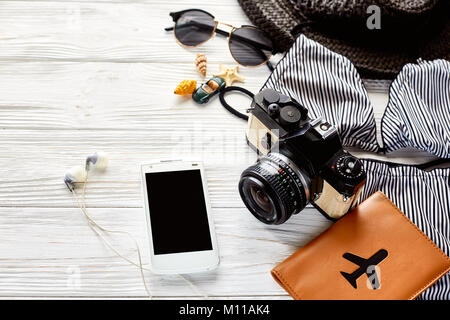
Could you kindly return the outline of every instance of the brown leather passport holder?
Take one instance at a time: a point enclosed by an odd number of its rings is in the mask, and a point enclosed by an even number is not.
[[[271,273],[275,280],[295,299],[414,299],[450,270],[450,259],[381,192],[377,192],[319,236],[289,257],[273,269]]]

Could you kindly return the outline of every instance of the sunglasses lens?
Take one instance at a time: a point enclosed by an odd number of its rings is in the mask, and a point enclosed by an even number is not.
[[[271,40],[267,38],[261,30],[251,27],[243,27],[235,30],[230,37],[229,45],[231,53],[237,62],[245,66],[258,66],[268,61],[271,57],[273,48]]]
[[[215,27],[215,23],[213,17],[203,12],[199,11],[187,11],[180,16],[176,23],[175,28],[175,35],[179,42],[187,46],[196,46],[208,40],[212,35]]]

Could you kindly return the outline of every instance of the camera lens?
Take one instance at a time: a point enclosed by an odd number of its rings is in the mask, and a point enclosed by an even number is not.
[[[310,187],[310,180],[307,174],[298,168],[290,159],[283,155],[278,153],[271,153],[267,156],[261,157],[256,164],[250,167],[243,172],[239,183],[239,189],[241,197],[246,206],[255,217],[266,224],[279,224],[283,223],[293,214],[300,212],[306,205],[309,201]]]
[[[268,213],[272,212],[273,207],[269,198],[269,197],[266,192],[258,187],[251,187],[251,194],[254,200],[258,205],[264,212]]]
[[[254,211],[258,213],[261,221],[268,221],[265,223],[270,223],[276,219],[276,213],[275,204],[273,200],[274,195],[270,194],[262,182],[254,177],[249,177],[244,180],[242,186],[245,197],[248,201],[249,205]]]

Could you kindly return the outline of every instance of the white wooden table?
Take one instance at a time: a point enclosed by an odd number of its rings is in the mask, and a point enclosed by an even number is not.
[[[287,294],[270,278],[270,269],[331,224],[311,207],[281,226],[268,226],[259,222],[248,213],[238,195],[237,184],[241,171],[256,160],[256,156],[245,143],[245,123],[229,114],[216,99],[206,106],[199,106],[173,94],[174,87],[183,79],[202,80],[192,64],[197,52],[204,52],[208,58],[208,75],[219,71],[218,63],[234,66],[225,38],[218,36],[198,49],[187,50],[177,45],[172,34],[162,29],[172,24],[168,12],[189,8],[201,8],[211,12],[219,19],[238,26],[249,22],[235,0],[186,1],[148,0],[66,1],[0,1],[0,297],[146,297],[138,269],[119,258],[93,233],[62,181],[65,171],[73,166],[82,164],[86,156],[98,150],[108,152],[112,158],[107,172],[90,176],[98,182],[89,184],[87,192],[88,211],[102,226],[131,232],[139,241],[147,264],[148,248],[140,190],[139,164],[164,157],[195,156],[205,164],[222,262],[216,271],[186,276],[212,298],[288,298]],[[158,276],[144,272],[154,298],[197,298],[202,296],[178,276]],[[256,93],[269,74],[266,67],[239,70],[247,78],[243,86]],[[132,241],[125,236],[115,235],[109,239],[128,259],[137,260]],[[229,101],[246,109],[249,104],[244,97],[231,96]],[[174,198],[179,190],[174,186]]]

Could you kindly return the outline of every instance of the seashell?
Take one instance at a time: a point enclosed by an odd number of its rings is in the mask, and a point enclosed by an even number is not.
[[[197,81],[195,80],[182,80],[177,86],[174,91],[174,94],[180,95],[184,95],[191,94],[195,91],[197,85]]]
[[[206,76],[207,68],[207,59],[205,55],[201,53],[198,53],[195,60],[195,65],[197,69],[202,75],[204,77]]]
[[[221,64],[219,65],[220,69],[220,73],[214,74],[214,76],[223,78],[225,81],[227,86],[231,86],[234,81],[242,82],[246,79],[243,76],[238,73],[238,66],[236,66],[232,68],[227,68]]]

